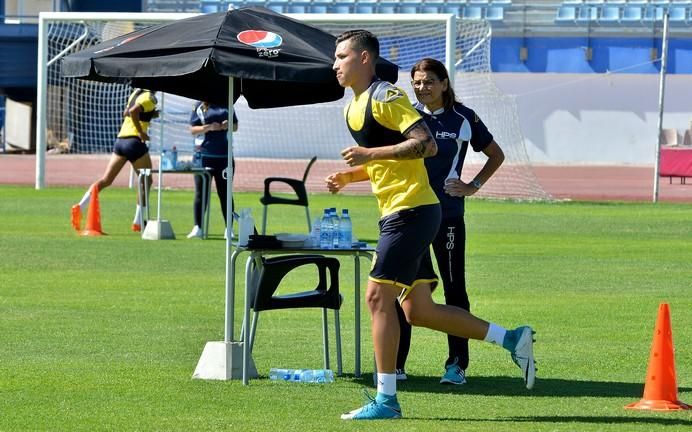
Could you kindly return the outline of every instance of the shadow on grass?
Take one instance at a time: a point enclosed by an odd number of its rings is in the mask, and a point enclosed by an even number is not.
[[[632,383],[601,381],[585,381],[551,378],[537,378],[533,390],[527,390],[522,379],[513,377],[493,376],[469,376],[467,384],[460,386],[439,385],[439,377],[424,377],[408,375],[408,379],[404,382],[397,382],[398,390],[409,392],[434,393],[449,394],[453,393],[469,395],[498,396],[562,397],[630,397],[634,403],[642,397],[644,385],[639,383]],[[356,382],[368,387],[373,387],[372,374],[367,373],[358,378],[351,377]],[[692,388],[685,388],[679,387],[679,392],[692,391]]]
[[[413,417],[404,416],[404,418],[410,420],[427,420],[456,422],[460,421],[471,422],[504,423],[568,423],[576,426],[580,423],[589,424],[607,424],[611,425],[616,424],[622,425],[633,424],[641,424],[671,426],[692,426],[692,421],[686,419],[676,418],[651,417],[635,416],[626,416],[621,416],[530,416],[495,418],[441,418],[437,417],[433,418]]]

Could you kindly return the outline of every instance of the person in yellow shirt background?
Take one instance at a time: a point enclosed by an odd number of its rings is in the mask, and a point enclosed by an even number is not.
[[[123,114],[123,122],[114,144],[112,155],[102,177],[95,182],[99,192],[110,186],[125,165],[129,161],[138,175],[141,169],[152,169],[152,163],[146,142],[149,141],[148,131],[150,122],[158,116],[156,96],[149,90],[136,88],[129,96]],[[72,206],[71,211],[71,223],[75,230],[80,230],[82,216],[85,212],[91,199],[91,186],[83,196],[79,203]],[[132,230],[139,233],[144,227],[147,203],[138,201],[132,224]],[[151,177],[147,176],[146,188],[147,192],[151,185]],[[143,198],[147,195],[143,189],[139,195]]]

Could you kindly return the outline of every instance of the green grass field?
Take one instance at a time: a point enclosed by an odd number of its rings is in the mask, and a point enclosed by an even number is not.
[[[362,405],[362,388],[371,386],[372,354],[367,309],[363,304],[363,377],[354,378],[352,265],[345,259],[342,268],[344,366],[347,374],[328,385],[303,385],[267,380],[270,367],[320,368],[321,364],[320,312],[316,310],[273,311],[262,314],[253,358],[261,376],[245,387],[238,381],[207,381],[190,379],[206,342],[223,340],[225,245],[217,199],[213,198],[211,238],[206,241],[184,239],[192,224],[192,191],[165,191],[163,218],[171,220],[178,241],[144,241],[130,231],[134,191],[110,188],[100,195],[103,229],[110,235],[96,238],[78,237],[69,225],[69,206],[81,197],[83,189],[55,188],[39,191],[26,187],[2,186],[0,190],[0,431],[50,430],[179,431],[199,430],[268,431],[368,430],[375,431],[609,431],[692,430],[692,411],[661,413],[624,410],[624,405],[641,399],[658,305],[667,301],[671,307],[679,399],[692,405],[692,205],[638,203],[526,203],[474,200],[467,203],[467,278],[474,314],[508,327],[529,323],[537,330],[538,381],[533,391],[527,391],[504,349],[472,341],[468,385],[452,388],[438,384],[446,352],[446,337],[428,330],[415,328],[408,367],[409,381],[398,386],[405,419],[394,422],[343,422],[338,414]],[[373,197],[315,195],[310,197],[313,214],[326,205],[350,208],[356,237],[375,241],[377,211]],[[269,231],[299,232],[304,226],[302,209],[287,208],[281,217],[273,210]],[[257,221],[261,214],[257,194],[236,194],[237,207],[250,206]],[[241,299],[238,293],[236,333],[239,329]]]

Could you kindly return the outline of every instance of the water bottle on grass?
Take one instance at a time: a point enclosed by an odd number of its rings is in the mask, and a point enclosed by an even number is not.
[[[271,368],[269,375],[270,380],[281,380],[293,382],[312,383],[329,383],[334,382],[334,375],[332,370],[328,369],[319,369],[315,370],[309,369],[291,369]]]

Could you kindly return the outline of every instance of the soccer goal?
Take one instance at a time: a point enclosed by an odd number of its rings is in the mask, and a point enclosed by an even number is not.
[[[516,105],[512,97],[502,94],[494,84],[490,67],[491,28],[486,21],[461,21],[451,14],[379,14],[371,15],[349,14],[302,14],[289,16],[313,24],[335,35],[352,28],[367,28],[380,38],[382,55],[400,66],[398,85],[414,98],[409,73],[411,66],[422,57],[432,57],[443,61],[452,73],[455,91],[462,102],[475,110],[487,125],[506,154],[506,161],[496,176],[481,190],[482,196],[503,198],[542,199],[550,198],[538,183],[531,169],[520,128]],[[37,132],[36,188],[45,187],[45,154],[48,148],[74,154],[109,153],[121,122],[123,105],[130,90],[126,85],[91,82],[62,77],[60,73],[61,59],[68,54],[108,39],[154,24],[192,16],[188,14],[110,13],[41,13],[39,21]],[[234,135],[234,154],[238,163],[234,184],[235,190],[260,190],[264,177],[277,174],[299,177],[308,159],[316,155],[318,161],[307,187],[313,192],[324,191],[321,175],[343,167],[339,150],[354,144],[343,121],[343,108],[352,95],[347,91],[343,99],[335,102],[274,109],[251,110],[242,97],[234,106],[240,125],[238,133]],[[180,154],[192,153],[194,140],[188,131],[188,120],[194,101],[170,94],[159,94],[162,116],[152,123],[150,130],[152,155],[175,146]],[[484,155],[469,154],[463,176],[468,181],[483,164]],[[354,192],[369,190],[364,184],[348,189]]]

